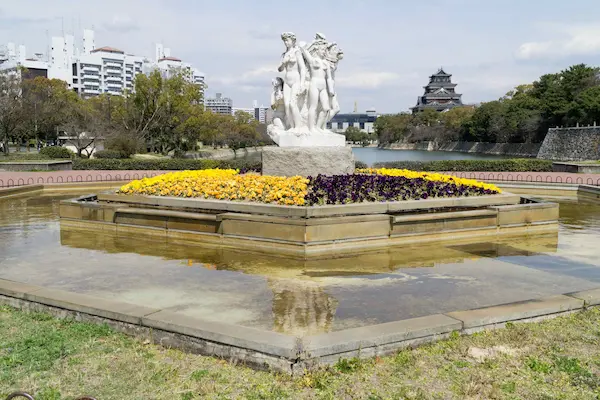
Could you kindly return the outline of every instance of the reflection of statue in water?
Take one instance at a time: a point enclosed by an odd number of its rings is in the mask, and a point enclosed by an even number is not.
[[[335,73],[338,63],[343,57],[343,53],[339,48],[336,43],[328,42],[324,35],[317,33],[314,40],[308,44],[296,44],[296,35],[290,32],[285,32],[281,36],[286,48],[278,70],[283,73],[282,83],[283,117],[276,118],[267,128],[267,133],[279,146],[345,146],[345,136],[334,133],[326,128],[327,124],[339,111],[339,105],[335,89]],[[272,106],[275,110],[276,102],[272,97]]]
[[[337,300],[327,294],[322,287],[296,281],[276,279],[268,279],[269,285],[273,293],[274,330],[290,335],[303,336],[324,333],[331,330],[337,304]]]

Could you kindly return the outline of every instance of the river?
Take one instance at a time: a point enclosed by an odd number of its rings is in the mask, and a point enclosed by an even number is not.
[[[443,160],[485,159],[501,159],[510,158],[507,156],[472,153],[434,151],[408,150],[398,150],[382,149],[374,147],[358,148],[352,148],[356,159],[366,163],[370,166],[374,163],[378,162],[399,161],[420,161]]]

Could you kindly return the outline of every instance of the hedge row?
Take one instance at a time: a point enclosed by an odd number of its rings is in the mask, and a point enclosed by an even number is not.
[[[78,159],[73,159],[73,170],[195,170],[215,168],[226,169],[230,168],[244,171],[261,171],[261,161],[234,160],[184,159]],[[533,159],[500,159],[498,160],[447,160],[425,161],[399,161],[374,163],[374,168],[395,168],[422,171],[460,171],[469,172],[473,171],[508,172],[552,172],[552,161]],[[366,168],[366,164],[357,160],[356,168]]]
[[[64,147],[58,146],[48,146],[43,148],[39,151],[39,155],[48,157],[52,159],[69,159],[73,157],[74,153],[68,149]]]
[[[251,170],[256,171],[260,171],[261,167],[261,163],[256,161],[236,160],[217,160],[195,159],[160,159],[156,160],[128,159],[74,159],[73,164],[73,170],[156,170],[160,171],[165,170],[195,170],[216,168],[227,169],[231,168],[246,171]]]
[[[100,158],[96,159],[73,159],[73,170],[154,170],[158,171],[169,170],[196,170],[216,168],[225,169],[238,169],[243,172],[250,171],[260,172],[262,168],[261,161],[252,160],[252,161],[242,159],[238,160],[220,160],[198,159],[125,159]],[[356,168],[367,168],[367,164],[360,161],[356,161]]]
[[[446,160],[424,161],[403,161],[383,162],[375,163],[372,167],[379,168],[393,168],[414,170],[421,171],[441,171],[446,172],[455,171],[474,172],[472,171],[507,172],[552,172],[552,161],[548,160],[534,159],[497,159],[495,160]]]

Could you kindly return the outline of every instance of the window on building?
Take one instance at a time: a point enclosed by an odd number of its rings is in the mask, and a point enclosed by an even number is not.
[[[364,130],[365,128],[365,124],[364,122],[360,122],[359,125],[359,129]]]
[[[332,124],[333,123],[329,122],[326,124],[326,128],[328,129],[332,129]]]
[[[343,129],[343,122],[338,122],[337,124],[337,128],[339,129]]]

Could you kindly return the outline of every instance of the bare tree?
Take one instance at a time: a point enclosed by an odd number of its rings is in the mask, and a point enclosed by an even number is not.
[[[26,116],[23,110],[23,106],[21,97],[20,70],[8,70],[6,71],[0,71],[0,141],[4,154],[8,156],[9,150],[9,142]]]
[[[94,108],[93,103],[88,101],[79,100],[70,106],[69,114],[66,122],[61,126],[66,135],[66,142],[76,148],[77,156],[89,158],[95,150],[99,142],[103,137],[105,125],[105,120],[98,109]]]

